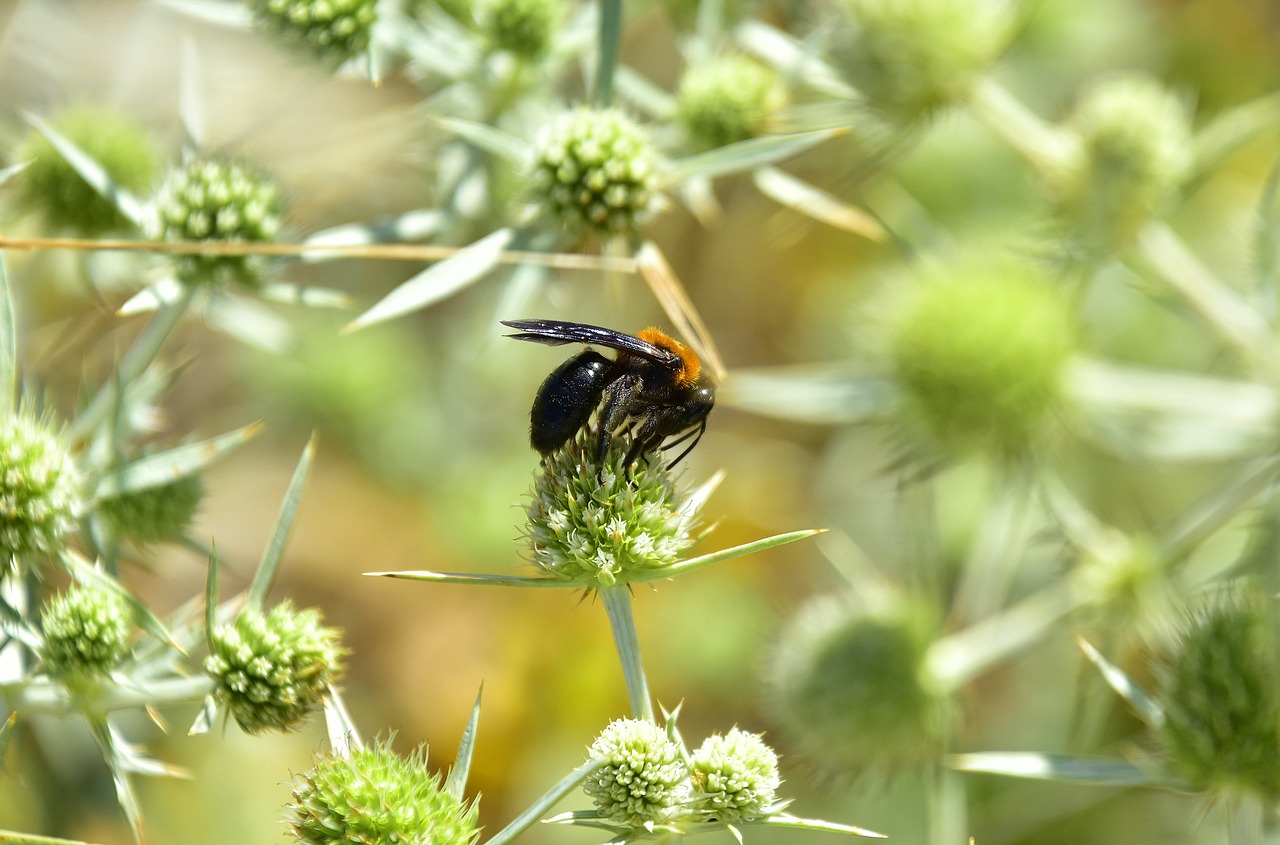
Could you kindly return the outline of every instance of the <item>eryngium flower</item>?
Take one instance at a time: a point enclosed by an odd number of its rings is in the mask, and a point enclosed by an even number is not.
[[[478,837],[476,803],[464,804],[444,791],[439,777],[426,769],[426,752],[422,746],[407,758],[397,755],[386,741],[364,748],[351,748],[346,757],[330,756],[319,759],[311,769],[294,780],[292,800],[285,808],[286,821],[300,844],[312,845],[469,845]]]
[[[53,555],[64,549],[67,534],[72,530],[82,510],[80,494],[81,478],[70,454],[52,430],[33,417],[21,413],[0,419],[0,547],[1,565],[28,555]]]
[[[19,203],[39,212],[50,229],[71,231],[90,238],[133,225],[113,203],[88,184],[40,132],[32,129],[14,155],[16,161],[31,161],[17,180]],[[146,130],[113,110],[85,105],[65,111],[51,119],[51,125],[99,165],[119,187],[140,194],[148,193],[157,174],[158,156]]]
[[[1280,629],[1277,625],[1275,600],[1255,594],[1219,598],[1192,618],[1179,647],[1161,671],[1160,705],[1166,717],[1160,733],[1173,768],[1193,785],[1225,798],[1247,792],[1272,802],[1280,797],[1280,660]]]
[[[492,48],[507,51],[523,59],[536,59],[545,54],[550,46],[564,12],[562,0],[487,0],[482,7],[481,17],[484,35]]]
[[[1042,431],[1047,417],[1061,404],[1063,372],[1074,343],[1070,310],[1047,276],[1030,264],[1009,260],[967,260],[936,269],[924,278],[910,305],[898,316],[890,343],[894,366],[914,418],[939,446],[954,452],[984,451],[1001,455],[1016,455],[1025,451]]]
[[[253,242],[273,241],[281,229],[282,201],[275,185],[246,166],[235,162],[211,160],[193,160],[170,173],[160,191],[156,202],[161,238],[165,240]],[[261,261],[259,256],[220,256],[185,255],[176,257],[176,272],[180,281],[188,284],[234,282],[255,288],[261,281]]]
[[[343,652],[338,631],[321,625],[319,612],[314,609],[297,610],[286,600],[265,614],[255,609],[245,609],[231,625],[217,627],[210,636],[210,655],[205,659],[204,669],[216,682],[215,693],[229,708],[236,721],[246,733],[254,734],[266,730],[288,730],[295,727],[311,712],[320,706],[330,684],[340,678]]]
[[[589,755],[594,759],[607,761],[605,766],[595,771],[584,783],[584,789],[604,816],[613,821],[635,826],[668,820],[685,804],[689,795],[689,773],[681,756],[681,750],[664,729],[647,720],[620,719],[611,723],[590,746]]]
[[[376,20],[376,0],[252,0],[249,4],[256,20],[265,27],[281,33],[286,39],[305,45],[321,58],[342,62],[365,51],[369,44],[371,31]]]
[[[73,677],[77,675],[105,675],[118,666],[130,652],[130,637],[134,626],[133,611],[125,597],[106,587],[92,586],[76,586],[50,600],[41,613],[42,639],[39,652],[44,671],[54,677]]]
[[[99,511],[116,535],[139,545],[180,540],[190,525],[204,494],[204,485],[199,475],[182,476],[168,484],[127,492],[98,502]]]
[[[630,441],[625,437],[613,438],[603,468],[595,462],[599,425],[594,421],[561,448],[544,458],[528,504],[526,531],[534,562],[552,575],[598,587],[627,582],[629,573],[669,567],[692,542],[690,532],[692,517],[680,510],[673,480],[660,454],[650,454],[625,468],[623,464]]]
[[[771,69],[743,55],[727,54],[690,66],[681,78],[677,98],[677,118],[694,144],[700,148],[709,149],[753,138],[763,133],[767,119],[781,104],[783,93],[777,74]]]
[[[538,145],[531,177],[533,202],[573,235],[630,236],[650,213],[653,207],[657,185],[657,158],[650,141],[642,129],[619,111],[579,108],[562,116],[550,128]]]
[[[692,805],[708,819],[729,823],[751,821],[765,815],[774,802],[779,782],[777,754],[758,735],[742,731],[735,727],[726,734],[709,736],[691,757],[691,779],[693,787]]]

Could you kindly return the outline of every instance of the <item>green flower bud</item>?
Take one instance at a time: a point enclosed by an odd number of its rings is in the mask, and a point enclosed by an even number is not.
[[[32,129],[14,155],[18,161],[31,160],[30,165],[18,176],[18,200],[24,206],[41,214],[47,227],[90,237],[128,228],[132,225],[111,202],[86,182],[41,133]],[[97,107],[79,107],[63,112],[51,120],[51,125],[101,166],[116,184],[129,191],[144,195],[150,191],[158,170],[158,155],[145,129],[114,111]]]
[[[589,748],[590,758],[608,761],[585,781],[584,788],[602,814],[612,821],[640,827],[648,822],[659,823],[669,820],[683,807],[689,796],[689,774],[682,757],[680,746],[670,738],[664,729],[647,720],[620,719],[610,723]]]
[[[20,414],[0,419],[0,556],[5,562],[20,559],[28,555],[55,555],[65,547],[66,537],[73,529],[83,507],[80,495],[81,477],[68,451],[47,425],[25,414]]]
[[[531,60],[539,58],[547,52],[558,27],[564,16],[564,0],[488,0],[482,10],[482,30],[492,49],[508,51],[522,59]]]
[[[677,118],[697,147],[708,149],[746,140],[763,134],[768,119],[781,105],[784,94],[777,74],[771,69],[745,56],[730,53],[688,68],[680,82],[677,98]]]
[[[767,814],[775,799],[779,782],[777,754],[758,735],[742,731],[735,727],[728,734],[711,736],[693,753],[691,763],[691,779],[693,787],[693,806],[703,813],[707,819],[729,823],[748,822]]]
[[[282,221],[282,201],[274,184],[241,163],[194,159],[170,174],[161,189],[156,202],[159,218],[160,236],[163,240],[257,242],[273,241],[279,233]],[[217,256],[185,255],[176,257],[176,272],[180,281],[189,284],[234,282],[254,288],[261,283],[262,262],[259,256]]]
[[[805,608],[789,626],[772,655],[766,672],[769,703],[782,727],[800,751],[822,766],[856,775],[872,769],[891,770],[935,760],[944,749],[951,727],[951,704],[927,668],[926,654],[937,633],[932,613],[908,600],[874,610],[834,598],[824,598]]]
[[[1049,184],[1059,213],[1089,243],[1109,247],[1131,237],[1143,223],[1172,202],[1192,162],[1190,117],[1181,101],[1155,80],[1144,75],[1132,74],[1108,78],[1086,91],[1067,123],[1081,141],[1080,156]]]
[[[850,46],[851,80],[876,105],[898,119],[911,120],[929,116],[932,111],[965,97],[973,83],[993,64],[1006,45],[1012,28],[1008,5],[990,0],[844,0],[858,31]]]
[[[121,495],[99,501],[98,506],[99,512],[116,535],[139,545],[164,542],[175,542],[182,538],[193,520],[204,494],[204,484],[199,476],[192,475],[179,478],[168,484],[128,492]]]
[[[285,806],[286,822],[301,845],[470,845],[478,836],[476,803],[464,804],[444,791],[440,778],[427,770],[424,746],[406,758],[397,755],[386,740],[365,748],[352,748],[346,756],[329,756],[319,759],[311,769],[295,779],[291,802]]]
[[[557,577],[583,582],[585,586],[598,587],[628,582],[630,574],[668,567],[694,542],[690,534],[692,515],[680,511],[672,477],[660,455],[654,453],[625,468],[624,461],[630,442],[620,437],[612,440],[603,468],[596,463],[596,445],[600,434],[595,420],[561,448],[544,458],[526,509],[526,531],[535,564]]]
[[[530,179],[535,203],[573,235],[631,236],[653,209],[657,187],[657,157],[647,136],[635,123],[618,111],[580,108],[562,116],[539,142]]]
[[[1173,768],[1193,785],[1222,797],[1242,793],[1258,795],[1270,803],[1280,797],[1280,632],[1277,628],[1275,601],[1250,593],[1216,600],[1192,619],[1179,647],[1161,671],[1160,703],[1166,718],[1159,733]]]
[[[131,652],[130,639],[134,626],[133,611],[125,597],[110,589],[94,586],[77,586],[51,599],[43,608],[41,618],[43,637],[40,648],[40,658],[46,672],[53,677],[68,677],[105,675],[117,667]]]
[[[344,653],[338,631],[321,625],[319,612],[313,609],[297,610],[286,600],[266,614],[254,609],[245,609],[232,625],[218,627],[210,636],[210,655],[205,659],[204,670],[215,680],[217,697],[229,706],[231,713],[244,732],[252,734],[271,729],[284,731],[294,728],[311,712],[320,706],[330,684],[336,682],[342,672],[341,659]]]
[[[278,32],[288,40],[306,46],[323,60],[332,60],[340,63],[364,52],[368,46],[372,29],[376,19],[376,0],[250,0],[249,6],[257,22],[265,28]]]
[[[1061,404],[1063,371],[1073,345],[1071,314],[1046,275],[1031,265],[1006,260],[967,261],[934,270],[915,293],[914,300],[898,317],[890,343],[893,364],[913,417],[936,443],[953,452],[984,451],[1006,456],[1024,452],[1041,431],[1048,415]]]

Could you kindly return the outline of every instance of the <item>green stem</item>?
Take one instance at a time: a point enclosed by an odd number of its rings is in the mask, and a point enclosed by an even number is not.
[[[144,329],[119,365],[115,379],[102,387],[85,410],[72,423],[70,430],[73,439],[83,439],[104,419],[117,399],[120,385],[126,385],[138,377],[155,359],[160,349],[189,307],[198,288],[194,285],[184,285],[181,297],[162,306]]]
[[[927,796],[929,820],[928,841],[934,845],[954,845],[965,840],[968,833],[966,794],[962,775],[944,765],[935,765],[925,774],[930,783]]]
[[[969,107],[979,119],[1048,178],[1056,178],[1066,175],[1079,155],[1078,143],[1073,135],[1048,123],[1029,110],[1012,94],[992,78],[986,77],[976,83],[969,93]]]
[[[596,104],[601,108],[607,108],[612,105],[615,73],[618,65],[623,17],[623,0],[600,0],[599,25],[599,48],[597,73]]]
[[[147,682],[136,686],[108,685],[87,701],[82,701],[63,684],[49,681],[26,681],[0,685],[0,698],[9,709],[61,716],[83,708],[98,713],[137,708],[153,705],[198,702],[213,690],[213,680],[205,675],[194,675]]]
[[[1231,808],[1228,832],[1228,845],[1261,845],[1263,838],[1263,819],[1264,807],[1256,795],[1243,795],[1235,799],[1235,806]]]
[[[609,619],[624,675],[630,707],[634,718],[655,721],[650,695],[640,656],[640,649],[633,618],[629,588],[623,584],[603,588],[599,591]]]

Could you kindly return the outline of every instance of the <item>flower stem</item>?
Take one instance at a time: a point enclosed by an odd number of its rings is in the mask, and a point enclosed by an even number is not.
[[[634,718],[655,721],[650,695],[640,656],[640,649],[633,618],[629,588],[623,584],[600,588],[600,593],[613,633],[625,680],[630,708]]]

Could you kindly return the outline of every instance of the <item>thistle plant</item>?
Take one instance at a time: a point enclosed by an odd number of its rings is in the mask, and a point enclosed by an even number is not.
[[[112,672],[129,654],[134,624],[132,608],[122,595],[108,588],[95,586],[79,586],[50,599],[41,613],[42,640],[39,654],[42,668],[53,677],[98,676]]]
[[[248,3],[256,21],[264,28],[276,32],[287,40],[306,47],[319,58],[340,63],[364,52],[369,45],[372,29],[377,17],[377,4],[372,0],[252,0]]]

